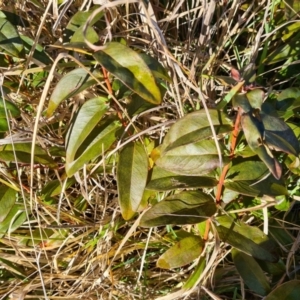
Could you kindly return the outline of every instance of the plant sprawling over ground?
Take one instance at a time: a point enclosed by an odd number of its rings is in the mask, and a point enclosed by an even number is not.
[[[300,52],[300,8],[298,0],[240,1],[170,1],[166,0],[68,1],[0,1],[0,64],[1,68],[0,129],[0,299],[298,299],[300,290],[299,267],[299,221],[300,179],[299,142],[300,74],[298,63]]]

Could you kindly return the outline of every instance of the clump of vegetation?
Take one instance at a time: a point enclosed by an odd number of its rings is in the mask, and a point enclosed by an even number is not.
[[[299,141],[300,73],[297,66],[299,57],[299,9],[297,1],[153,1],[128,0],[118,1],[51,1],[1,1],[0,26],[1,97],[0,102],[0,261],[1,299],[175,299],[298,299],[300,284],[298,272],[299,244]]]

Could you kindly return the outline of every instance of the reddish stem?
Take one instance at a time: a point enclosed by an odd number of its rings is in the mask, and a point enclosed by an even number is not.
[[[238,134],[239,132],[239,128],[241,117],[241,113],[239,108],[237,115],[234,128],[231,135],[230,157],[230,159],[233,159],[234,155],[234,152],[236,147]],[[228,171],[230,164],[228,164],[224,166],[220,177],[219,182],[217,186],[216,197],[216,203],[218,204],[220,203],[223,189],[223,187],[226,175]]]

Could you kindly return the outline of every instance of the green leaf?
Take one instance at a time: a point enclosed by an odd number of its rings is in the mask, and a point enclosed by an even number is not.
[[[62,184],[60,180],[56,179],[57,180],[52,180],[47,183],[43,188],[41,194],[44,197],[53,197],[61,194],[62,190]],[[72,178],[68,179],[66,184],[65,189],[67,189],[71,186],[76,182],[75,178]]]
[[[277,180],[271,176],[267,177],[265,180],[261,180],[268,174],[268,170],[265,164],[262,161],[234,159],[233,164],[229,170],[224,184],[225,187],[233,191],[235,191],[241,194],[255,197],[259,196],[268,195],[272,196],[283,195],[287,195],[288,193],[287,189],[282,181]]]
[[[5,101],[5,105],[2,97],[0,97],[0,118],[6,118],[5,108],[6,106],[8,116],[16,117],[20,116],[20,111],[18,107],[13,103],[6,100]]]
[[[221,240],[225,243],[227,243],[241,251],[255,258],[271,262],[277,262],[279,258],[277,253],[275,251],[276,247],[275,243],[266,236],[258,227],[250,226],[238,221],[233,219],[228,216],[224,216],[216,218],[217,224],[216,229],[218,233]]]
[[[201,237],[195,235],[188,237],[184,238],[167,250],[164,254],[160,256],[157,262],[157,267],[165,269],[169,269],[176,268],[186,265],[190,263],[200,256],[203,250],[204,243]]]
[[[0,118],[0,132],[5,132],[9,130],[8,122],[6,118]]]
[[[16,191],[4,185],[1,185],[0,188],[0,224],[5,219],[14,205],[16,200]]]
[[[282,170],[280,165],[276,159],[272,154],[267,145],[264,144],[264,124],[260,120],[253,116],[251,112],[247,113],[244,113],[241,118],[241,122],[244,134],[249,146],[253,152],[257,154],[262,161],[264,162],[271,172],[276,179],[281,178]]]
[[[230,168],[227,174],[226,178],[230,180],[231,181],[243,181],[247,180],[252,181],[257,181],[261,179],[266,176],[269,172],[268,173],[268,169],[263,162],[259,161],[252,160],[246,159],[233,159],[233,164]]]
[[[203,140],[195,143],[183,145],[164,152],[162,156],[156,160],[157,166],[171,172],[182,175],[187,175],[200,176],[206,174],[220,166],[219,155],[214,140]],[[229,157],[223,157],[223,162],[225,163],[229,162]],[[224,150],[224,147],[220,147],[220,148]]]
[[[215,214],[216,210],[216,205],[213,200],[209,195],[205,194],[200,191],[186,191],[170,196],[161,201],[156,204],[144,214],[139,224],[144,227],[148,227],[161,226],[170,224],[174,224],[178,225],[199,223],[206,220],[210,217]]]
[[[174,148],[199,141],[205,139],[209,138],[213,136],[207,114],[204,110],[200,110],[189,114],[184,117],[178,121],[171,127],[164,140],[162,146],[162,151],[168,151]],[[217,135],[229,132],[232,130],[232,126],[231,121],[227,119],[225,115],[220,112],[216,110],[209,110],[209,116],[215,129]]]
[[[125,220],[129,220],[137,211],[140,205],[143,196],[148,174],[148,157],[144,147],[140,142],[135,142],[127,145],[122,149],[119,156],[119,160],[117,168],[117,174],[118,190],[119,202],[121,209],[122,216]]]
[[[282,284],[272,291],[269,295],[264,298],[264,300],[297,300],[299,299],[300,291],[300,280],[292,280]]]
[[[11,55],[16,57],[20,57],[23,49],[23,45],[22,40],[21,40],[17,30],[16,29],[6,18],[0,18],[0,48],[4,49],[7,53]]]
[[[205,267],[206,263],[206,258],[204,257],[200,257],[199,261],[193,272],[189,277],[185,283],[184,284],[183,288],[187,290],[188,290],[194,287],[197,283],[201,274]]]
[[[279,181],[274,178],[270,176],[268,178],[258,183],[254,182],[244,181],[239,181],[229,182],[231,181],[224,183],[225,187],[233,191],[235,191],[243,195],[251,196],[256,197],[262,197],[263,195],[276,196],[283,195],[287,195],[289,194],[287,188],[286,190],[285,184],[281,181]]]
[[[75,32],[86,23],[87,19],[89,18],[96,8],[97,7],[93,7],[95,8],[88,11],[78,11],[73,15],[68,24],[66,27],[64,42],[68,42],[73,33]],[[104,14],[104,12],[102,11],[95,16],[90,24],[91,28],[97,21],[101,19]]]
[[[11,144],[0,146],[0,159],[2,160],[12,162],[10,161],[15,161],[15,157],[16,157],[18,162],[30,164],[31,162],[31,147],[32,147],[31,143],[17,143],[13,145]],[[35,150],[34,163],[39,164],[45,165],[49,167],[56,167],[56,164],[54,160],[48,155],[46,151],[41,148],[40,146],[36,145]]]
[[[2,98],[0,96],[0,132],[5,132],[9,130],[8,121],[6,117],[6,111],[9,118],[10,116],[14,117],[18,117],[20,115],[20,111],[18,107],[13,103],[5,100],[5,104]],[[5,112],[5,108],[6,106],[6,110]]]
[[[260,110],[264,100],[265,95],[264,90],[256,88],[258,89],[251,90],[245,94],[248,99],[250,104],[253,109],[258,109]]]
[[[288,110],[293,104],[295,100],[300,98],[300,88],[295,87],[291,87],[284,90],[278,95],[277,100],[276,106],[279,110],[284,111]]]
[[[250,112],[252,108],[251,107],[249,100],[245,93],[237,93],[232,99],[232,104],[234,108],[240,108],[246,113]]]
[[[107,98],[98,97],[87,101],[81,107],[77,115],[75,120],[72,125],[68,134],[68,141],[66,147],[67,148],[66,155],[66,163],[69,164],[74,160],[76,152],[80,146],[83,142],[88,136],[99,122],[110,106],[107,103]]]
[[[154,58],[150,56],[145,53],[139,53],[140,56],[144,61],[150,69],[155,77],[155,78],[159,78],[167,81],[170,83],[172,83],[172,81],[168,73],[167,69],[166,69]]]
[[[15,13],[5,10],[1,8],[0,14],[0,18],[5,18],[14,26],[20,26],[24,28],[30,26],[30,23],[25,19],[19,15]]]
[[[235,249],[232,249],[231,254],[232,252],[233,261],[238,271],[246,285],[255,293],[262,296],[266,296],[270,290],[270,286],[266,277],[263,271],[257,262],[254,258],[246,254]]]
[[[95,59],[112,74],[120,80],[133,91],[138,94],[147,101],[154,104],[160,104],[162,100],[161,92],[150,69],[138,53],[132,50],[128,47],[116,42],[111,42],[106,44],[104,50],[94,53]]]
[[[4,221],[3,220],[0,224],[0,238],[2,238],[7,231],[12,232],[22,225],[25,222],[26,218],[26,214],[23,210],[23,207],[20,205],[15,204],[11,209],[8,214]]]
[[[70,177],[76,172],[83,167],[83,165],[90,161],[95,159],[100,156],[107,151],[116,140],[120,129],[122,127],[120,122],[113,116],[103,119],[97,126],[96,125],[87,137],[84,133],[79,132],[81,140],[84,136],[86,138],[82,142],[75,145],[72,142],[72,144],[76,149],[76,153],[72,161],[69,157],[66,165],[66,174]],[[77,132],[77,130],[74,126],[74,132]],[[74,154],[74,148],[72,151],[72,157]],[[91,121],[95,122],[95,118]],[[86,128],[90,125],[86,124]],[[72,133],[74,137],[77,135]]]
[[[300,35],[299,30],[297,33],[293,34],[292,35],[287,42],[280,46],[275,48],[275,50],[271,53],[268,56],[262,63],[265,65],[268,65],[276,63],[296,57],[299,53],[299,37]]]
[[[34,49],[33,58],[41,62],[46,65],[50,65],[52,62],[51,58],[48,55],[44,49],[44,47],[39,44],[35,44]],[[28,53],[31,49],[35,42],[29,37],[24,35],[20,35],[20,37],[22,40],[24,47]]]
[[[70,43],[84,43],[86,38],[90,43],[95,44],[99,39],[99,37],[97,33],[92,27],[88,27],[84,36],[84,29],[85,25],[83,25],[77,29],[74,33],[74,34],[71,38]]]
[[[183,176],[175,174],[176,173],[169,172],[157,166],[154,166],[151,181],[147,184],[146,188],[150,190],[161,191],[165,191],[177,189],[190,188],[208,187],[212,187],[216,186],[218,182],[215,178],[198,176]]]
[[[48,117],[52,115],[54,111],[62,101],[75,95],[95,84],[96,80],[91,77],[86,70],[81,68],[78,68],[66,74],[56,85],[54,89],[50,98],[48,107],[47,112]],[[96,78],[100,78],[102,76],[96,71],[93,72]]]
[[[269,148],[282,151],[286,153],[292,154],[298,156],[300,152],[299,142],[293,131],[285,122],[278,118],[267,114],[261,113],[261,117],[265,130],[265,141]]]

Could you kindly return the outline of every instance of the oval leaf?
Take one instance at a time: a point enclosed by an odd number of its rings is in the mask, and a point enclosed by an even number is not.
[[[281,167],[277,160],[272,154],[270,150],[266,144],[264,144],[264,124],[260,120],[253,116],[251,112],[247,113],[244,113],[241,118],[241,123],[245,137],[247,141],[249,146],[253,152],[259,156],[259,157],[266,165],[275,178],[278,179],[281,177],[282,171]]]
[[[23,49],[23,45],[17,30],[16,29],[6,18],[0,18],[0,48],[4,49],[9,54],[16,57],[20,57],[20,54]]]
[[[25,222],[26,218],[26,214],[22,206],[15,204],[11,209],[8,214],[6,218],[0,223],[0,238],[2,238],[8,230],[10,233],[12,232],[22,225]]]
[[[235,249],[231,250],[233,261],[240,275],[247,286],[254,292],[259,295],[263,296],[267,295],[270,290],[270,286],[266,277],[263,271],[257,262],[254,258],[246,254]]]
[[[264,300],[297,300],[299,299],[300,291],[300,280],[292,280],[283,284],[282,284],[274,290],[266,297],[265,296]]]
[[[283,182],[277,180],[271,176],[267,176],[269,172],[265,164],[261,161],[246,160],[234,159],[232,167],[229,170],[224,184],[226,188],[244,195],[252,196],[257,197],[255,196],[271,195],[269,196],[287,195],[288,192]],[[266,177],[268,177],[265,180],[261,180]]]
[[[0,222],[2,222],[7,216],[14,205],[16,200],[16,191],[4,185],[1,185],[0,190]]]
[[[17,143],[13,145],[11,144],[0,146],[0,159],[4,160],[5,161],[15,161],[15,158],[17,158],[18,162],[30,164],[31,162],[31,147],[32,147],[31,143]],[[56,164],[54,160],[49,156],[45,150],[40,147],[41,146],[36,145],[35,150],[34,163],[46,165],[49,167],[56,167]]]
[[[155,104],[160,104],[162,100],[161,92],[156,83],[155,78],[150,69],[138,53],[132,50],[128,47],[116,42],[110,42],[105,45],[105,49],[94,54],[95,59],[112,74],[120,80],[133,91],[149,102]]]
[[[148,173],[148,157],[144,147],[139,141],[135,143],[131,143],[125,146],[120,153],[119,160],[117,168],[117,176],[118,188],[119,202],[121,209],[122,216],[125,220],[129,220],[135,213],[138,209],[141,202],[146,184]]]
[[[151,70],[153,74],[156,78],[159,78],[167,81],[171,83],[172,83],[172,81],[169,75],[167,70],[154,58],[150,56],[145,53],[139,53],[140,56]]]
[[[168,197],[154,205],[154,206],[145,213],[141,219],[140,224],[141,226],[146,227],[161,226],[171,224],[181,225],[184,224],[192,224],[199,223],[205,220],[215,214],[216,210],[216,205],[213,200],[210,196],[199,191],[187,191]]]
[[[62,101],[73,96],[77,94],[96,83],[96,80],[91,77],[86,70],[81,68],[78,68],[66,74],[56,85],[54,89],[50,98],[48,107],[47,112],[48,117],[52,115],[54,111]],[[92,73],[98,78],[102,76],[96,71]]]
[[[218,182],[215,178],[196,176],[183,176],[175,174],[176,173],[169,172],[157,166],[154,166],[151,181],[147,184],[146,188],[150,190],[161,191],[166,191],[170,190],[187,188],[208,187],[212,187],[216,186]]]
[[[119,131],[121,127],[121,123],[113,117],[102,120],[98,126],[94,127],[90,134],[86,138],[81,144],[76,153],[74,160],[69,159],[66,165],[66,172],[69,178],[76,172],[83,167],[83,165],[92,160],[97,158],[107,151],[116,140]],[[77,130],[74,128],[76,132]]]
[[[76,152],[83,142],[91,132],[101,119],[104,114],[107,110],[109,106],[107,104],[107,98],[98,97],[88,101],[83,104],[78,113],[74,122],[70,128],[68,135],[68,142],[66,146],[67,149],[66,154],[66,163],[70,164],[74,159]]]
[[[165,138],[163,142],[161,151],[168,151],[174,148],[199,141],[213,136],[207,114],[204,110],[200,110],[189,114],[184,117],[175,123],[170,129]],[[231,122],[227,119],[225,115],[216,110],[209,110],[209,116],[215,129],[217,135],[228,132],[232,131],[232,126]]]
[[[217,222],[221,225],[216,226],[217,231],[221,240],[225,243],[227,243],[236,248],[255,258],[266,261],[273,262],[277,262],[279,258],[278,254],[274,251],[276,247],[275,243],[266,236],[258,227],[250,226],[226,216],[222,216],[217,218]]]
[[[188,144],[178,147],[166,152],[164,152],[162,156],[156,160],[156,165],[168,171],[178,174],[183,175],[187,175],[200,176],[206,174],[220,166],[219,156],[214,140],[204,140],[192,144]],[[226,157],[223,157],[223,162],[226,163],[230,160]]]
[[[276,117],[262,113],[261,114],[262,121],[265,129],[265,139],[266,143],[269,147],[273,147],[275,150],[279,150],[284,152],[298,156],[300,151],[299,142],[292,129],[282,120]]]
[[[203,250],[204,243],[201,237],[197,236],[190,236],[183,239],[167,250],[164,254],[160,256],[157,262],[157,267],[165,269],[170,269],[180,267],[189,264],[200,256]]]

